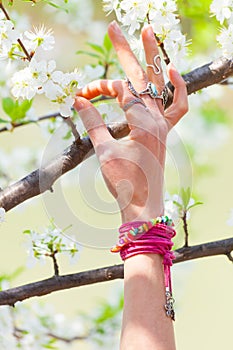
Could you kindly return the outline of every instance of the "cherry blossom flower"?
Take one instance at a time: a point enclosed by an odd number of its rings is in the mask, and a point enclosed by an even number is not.
[[[13,76],[11,80],[12,82],[12,90],[11,90],[14,97],[18,98],[23,97],[21,98],[30,100],[35,96],[37,91],[37,87],[34,83],[32,73],[29,67],[27,67],[23,69],[16,72]]]
[[[228,28],[223,27],[221,30],[220,34],[217,36],[217,40],[221,46],[223,55],[228,58],[231,58],[233,54],[233,24],[230,24]]]
[[[39,47],[46,51],[52,50],[54,48],[55,40],[52,34],[53,33],[51,29],[47,30],[42,24],[42,26],[38,28],[34,27],[34,32],[32,31],[26,31],[25,30],[24,35],[28,40],[25,41],[25,44],[28,49],[34,52]]]
[[[210,12],[214,15],[215,15],[220,24],[224,24],[223,23],[225,19],[228,20],[232,17],[233,5],[233,1],[231,0],[220,0],[222,1],[217,0],[213,0],[210,6]]]

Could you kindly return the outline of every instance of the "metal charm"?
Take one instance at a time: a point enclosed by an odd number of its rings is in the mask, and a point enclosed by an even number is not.
[[[173,297],[172,298],[172,294],[169,289],[166,289],[166,302],[165,307],[164,305],[166,312],[166,314],[169,318],[170,316],[172,320],[175,321],[175,316],[174,305],[175,301]]]

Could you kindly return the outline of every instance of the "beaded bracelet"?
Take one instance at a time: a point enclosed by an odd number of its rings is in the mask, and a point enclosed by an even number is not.
[[[132,242],[136,240],[142,235],[149,231],[152,227],[158,224],[163,224],[167,226],[174,226],[174,224],[172,220],[167,216],[160,216],[158,217],[150,220],[146,222],[144,222],[138,227],[133,227],[133,226],[129,229],[130,230],[124,231],[124,235],[120,235],[118,243],[111,249],[111,252],[116,253],[121,251],[122,247],[129,243],[130,242]],[[126,225],[122,225],[120,228],[120,232],[121,234],[121,229]],[[140,222],[136,221],[132,223],[134,224],[134,225]],[[129,224],[128,222],[127,227]]]
[[[119,252],[123,261],[138,254],[159,254],[163,256],[164,271],[166,292],[166,302],[165,306],[166,315],[174,320],[175,318],[175,314],[173,305],[174,301],[172,294],[171,274],[170,269],[174,255],[171,250],[173,244],[171,240],[175,235],[176,233],[173,227],[174,225],[171,219],[166,216],[162,216],[145,222],[141,221],[130,222],[122,225],[119,230],[120,234],[118,244],[110,250],[113,252]]]

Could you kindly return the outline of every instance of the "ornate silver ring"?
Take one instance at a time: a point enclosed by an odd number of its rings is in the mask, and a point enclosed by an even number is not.
[[[161,70],[157,63],[157,61],[158,57],[161,61],[160,55],[156,55],[155,57],[154,55],[153,62],[155,63],[151,64],[146,64],[146,66],[152,68],[154,72],[155,75],[157,75],[161,73]]]

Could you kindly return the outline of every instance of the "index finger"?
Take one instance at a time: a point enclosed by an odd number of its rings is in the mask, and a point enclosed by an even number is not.
[[[120,62],[126,74],[129,79],[133,84],[136,90],[140,91],[144,89],[146,84],[148,80],[147,76],[130,47],[121,30],[116,21],[110,23],[108,29],[108,33],[113,45],[115,49]]]

